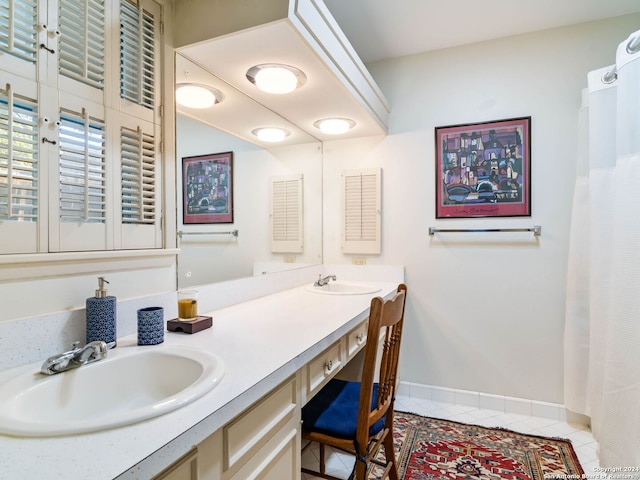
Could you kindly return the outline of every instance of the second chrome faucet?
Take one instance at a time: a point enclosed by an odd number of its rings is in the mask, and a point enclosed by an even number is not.
[[[329,275],[323,278],[320,274],[318,279],[315,283],[314,281],[314,286],[319,287],[321,287],[328,284],[330,280],[336,281],[336,275]]]

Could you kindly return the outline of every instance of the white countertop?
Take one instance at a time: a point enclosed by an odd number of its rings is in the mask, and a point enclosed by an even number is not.
[[[221,357],[225,364],[225,377],[211,392],[179,410],[129,426],[87,434],[48,438],[22,438],[0,435],[0,479],[79,479],[148,478],[170,464],[295,372],[323,350],[367,317],[371,298],[375,296],[387,296],[396,291],[397,283],[365,282],[381,287],[379,293],[363,295],[324,295],[310,292],[304,287],[298,287],[204,314],[213,316],[213,327],[192,335],[181,333],[165,332],[165,342],[157,346],[137,346],[137,335],[119,338],[117,348],[109,352],[109,356],[116,356],[133,349],[161,348],[165,345],[181,345],[207,350]],[[42,362],[0,372],[0,382],[26,371],[38,371]]]

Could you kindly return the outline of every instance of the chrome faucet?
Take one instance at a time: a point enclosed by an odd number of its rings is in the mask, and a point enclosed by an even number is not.
[[[314,286],[319,287],[321,287],[328,284],[330,280],[336,281],[336,275],[329,275],[323,278],[320,274],[318,279],[315,283],[314,281]]]
[[[71,350],[49,357],[43,364],[41,368],[41,373],[47,375],[52,375],[76,368],[86,364],[106,358],[108,350],[107,344],[103,341],[93,341],[81,348],[78,347],[79,342],[73,342]]]

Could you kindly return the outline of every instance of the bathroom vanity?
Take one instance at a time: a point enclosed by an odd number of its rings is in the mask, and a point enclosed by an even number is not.
[[[187,347],[213,353],[224,361],[224,377],[212,390],[186,406],[148,420],[116,428],[81,434],[41,438],[0,436],[0,471],[9,478],[190,479],[245,479],[249,478],[300,479],[300,408],[331,378],[353,359],[365,344],[368,309],[372,297],[392,295],[403,278],[400,267],[394,276],[385,278],[384,282],[370,281],[362,282],[380,289],[375,293],[327,295],[310,291],[307,284],[204,313],[213,317],[213,328],[191,335],[175,332],[165,332],[165,343],[155,346],[138,346],[135,334],[119,338],[115,353],[143,349],[161,349],[167,347]],[[0,382],[30,370],[38,371],[40,364],[31,364],[0,372]]]

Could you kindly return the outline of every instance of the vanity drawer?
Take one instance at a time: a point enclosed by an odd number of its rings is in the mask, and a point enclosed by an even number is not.
[[[223,428],[223,448],[224,472],[244,463],[268,442],[270,438],[290,420],[295,419],[297,403],[297,383],[295,377],[275,389],[266,397],[243,413]]]
[[[341,339],[311,361],[307,366],[307,390],[306,401],[310,400],[325,384],[330,379],[341,369],[343,362],[343,348],[344,343]]]
[[[348,334],[346,338],[347,344],[347,359],[349,360],[363,348],[365,344],[367,339],[368,325],[368,320],[359,325]]]

